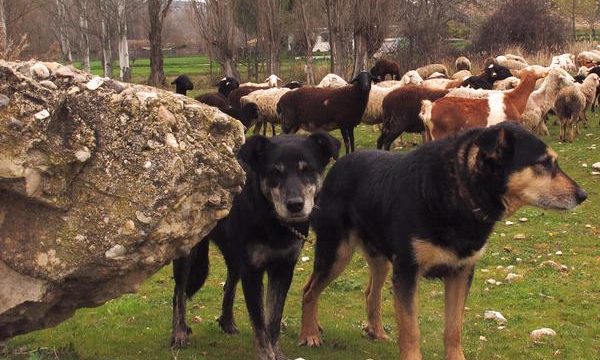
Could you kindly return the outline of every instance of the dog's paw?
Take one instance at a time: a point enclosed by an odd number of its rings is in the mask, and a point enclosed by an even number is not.
[[[185,347],[189,345],[189,336],[192,332],[191,327],[187,327],[183,329],[174,330],[172,333],[171,340],[171,347],[174,348],[180,348]]]
[[[319,333],[316,335],[311,335],[301,336],[298,345],[301,346],[316,347],[320,347],[322,344],[322,339]]]
[[[285,356],[281,349],[280,350],[279,346],[275,346],[273,349],[275,355],[275,359],[278,360],[291,360],[286,356]]]
[[[363,329],[368,337],[372,340],[377,341],[389,341],[390,337],[388,336],[383,328],[379,329],[378,328],[368,325],[363,328]]]
[[[233,320],[225,320],[222,318],[217,319],[219,326],[225,334],[234,335],[239,334],[239,330]]]

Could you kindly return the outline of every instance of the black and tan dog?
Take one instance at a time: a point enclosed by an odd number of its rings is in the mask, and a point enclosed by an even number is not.
[[[421,359],[417,313],[417,284],[421,276],[443,278],[445,285],[445,338],[446,360],[463,360],[464,356],[460,341],[464,308],[475,265],[484,250],[489,235],[496,221],[511,214],[525,204],[551,209],[571,209],[586,199],[587,194],[559,168],[556,154],[539,139],[516,124],[504,123],[487,129],[473,129],[452,138],[427,144],[406,155],[377,151],[365,151],[351,154],[336,162],[327,176],[311,221],[317,236],[314,270],[304,292],[300,342],[312,346],[321,345],[321,338],[317,315],[318,299],[325,287],[341,273],[348,263],[357,245],[364,250],[371,272],[367,295],[369,325],[367,330],[375,337],[385,337],[379,310],[380,292],[392,264],[396,316],[399,327],[399,343],[402,359]]]
[[[246,170],[246,182],[241,193],[235,197],[231,211],[187,256],[174,261],[175,291],[173,301],[173,317],[172,346],[182,346],[187,344],[191,330],[186,323],[186,297],[190,297],[202,287],[208,273],[208,245],[210,240],[217,244],[224,257],[228,272],[219,325],[228,334],[238,333],[233,316],[233,305],[237,283],[241,279],[246,305],[253,328],[258,358],[262,360],[280,360],[285,358],[278,345],[282,314],[287,293],[291,283],[296,262],[309,228],[309,218],[322,183],[322,173],[332,157],[337,158],[340,142],[326,133],[316,133],[307,137],[284,135],[271,138],[260,136],[250,137],[240,150],[239,156]],[[266,272],[269,281],[266,298],[266,314],[263,298],[263,277]]]

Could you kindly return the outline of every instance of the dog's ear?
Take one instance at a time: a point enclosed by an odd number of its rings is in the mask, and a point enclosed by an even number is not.
[[[315,151],[317,159],[322,167],[326,167],[331,158],[337,160],[339,151],[341,146],[341,142],[325,132],[316,132],[311,135],[306,140]]]
[[[251,168],[253,171],[258,172],[260,171],[262,162],[267,154],[268,149],[271,145],[271,141],[267,137],[260,135],[255,135],[248,138],[242,146],[239,151],[238,155],[241,161]]]
[[[501,126],[503,125],[485,129],[483,130],[476,140],[476,144],[479,148],[479,152],[478,157],[486,162],[490,161],[496,163],[501,163],[511,155],[513,150],[513,135],[510,129],[510,126]]]

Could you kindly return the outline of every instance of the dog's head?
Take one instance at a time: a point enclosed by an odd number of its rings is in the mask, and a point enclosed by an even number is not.
[[[500,181],[503,185],[502,201],[505,209],[504,215],[508,216],[524,205],[530,205],[548,209],[556,209],[563,210],[572,209],[587,198],[587,193],[559,167],[556,153],[541,140],[518,124],[506,122],[480,131],[475,141],[478,153],[472,160],[471,166],[476,167],[476,172],[488,174],[490,182]]]
[[[282,135],[271,138],[258,135],[249,138],[240,150],[239,155],[241,159],[257,176],[261,192],[272,205],[278,218],[282,221],[293,223],[307,221],[315,203],[315,198],[321,187],[322,181],[322,175],[331,158],[337,159],[340,146],[340,142],[326,133],[317,132],[307,137],[303,137],[295,135]]]

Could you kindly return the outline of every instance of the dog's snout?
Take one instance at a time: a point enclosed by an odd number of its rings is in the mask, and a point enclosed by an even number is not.
[[[288,199],[286,202],[286,206],[288,210],[292,213],[296,213],[302,211],[304,207],[304,199],[300,197],[293,197],[295,198]]]
[[[577,204],[580,204],[587,199],[588,195],[586,191],[581,188],[578,188],[575,195],[576,197]]]

